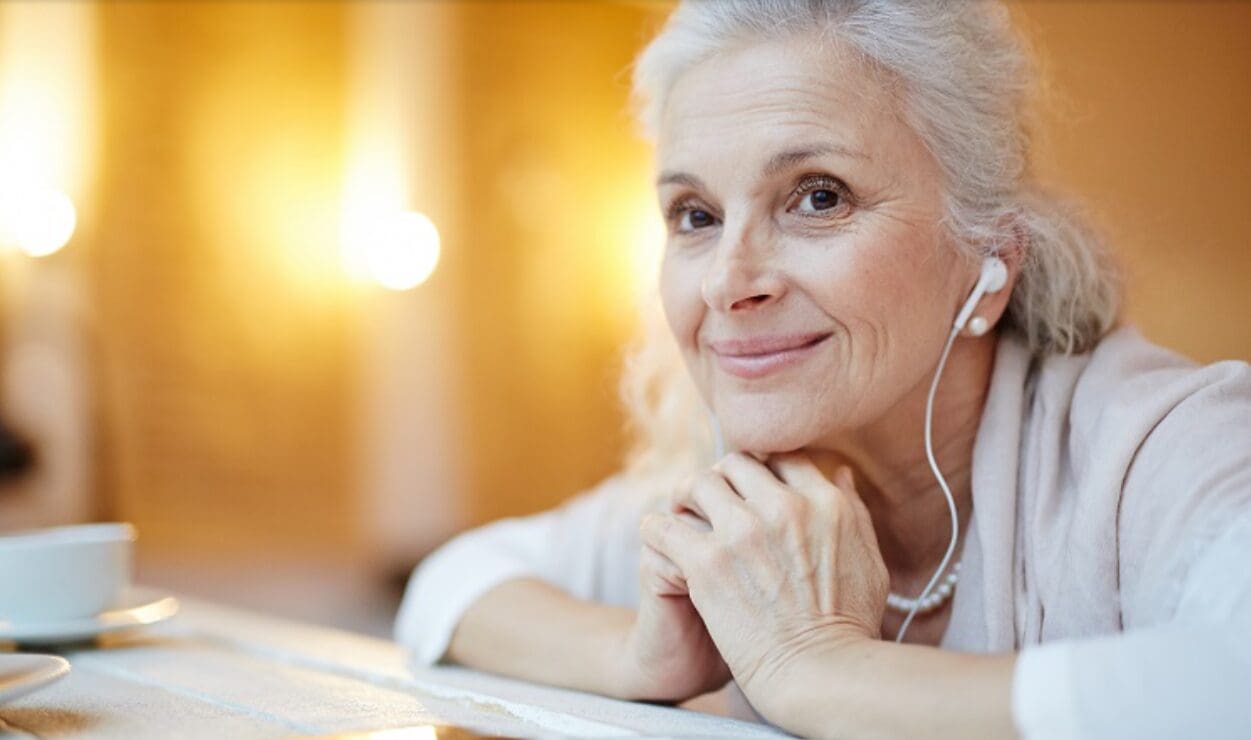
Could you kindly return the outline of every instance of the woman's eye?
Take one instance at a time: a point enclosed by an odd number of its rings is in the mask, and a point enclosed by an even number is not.
[[[827,175],[809,175],[801,180],[795,189],[793,197],[797,197],[799,201],[791,200],[791,209],[803,215],[820,215],[825,218],[833,214],[827,212],[837,210],[841,213],[851,202],[846,186],[836,179]]]
[[[806,194],[801,201],[799,205],[799,210],[806,212],[817,212],[826,210],[837,207],[840,202],[840,196],[836,191],[827,189],[817,189]]]
[[[713,217],[706,211],[695,209],[689,209],[684,212],[681,219],[678,227],[679,231],[689,231],[706,227],[712,225],[714,221]]]
[[[665,218],[671,229],[676,233],[689,233],[712,226],[716,225],[716,218],[714,214],[704,208],[701,202],[693,198],[683,198],[676,201],[666,209]]]

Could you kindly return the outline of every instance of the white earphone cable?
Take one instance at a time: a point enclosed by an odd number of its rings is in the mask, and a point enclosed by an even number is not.
[[[937,389],[951,349],[960,330],[958,326],[953,327],[942,352],[927,397],[925,413],[925,444],[928,463],[946,498],[951,518],[952,533],[948,548],[941,563],[903,622],[895,639],[897,643],[902,642],[908,628],[925,598],[935,586],[945,571],[955,551],[959,535],[958,517],[953,495],[936,461],[933,449],[932,436],[932,428],[933,406]]]

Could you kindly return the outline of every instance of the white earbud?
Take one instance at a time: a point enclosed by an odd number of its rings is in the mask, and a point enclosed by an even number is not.
[[[985,335],[989,329],[989,321],[983,316],[978,315],[971,318],[968,322],[967,327],[968,331],[972,336],[977,337]]]
[[[985,294],[996,292],[1004,287],[1007,281],[1008,272],[1006,264],[998,256],[988,256],[983,260],[981,274],[970,295],[960,310],[954,322],[954,328],[957,332],[963,329],[968,322],[979,301]]]

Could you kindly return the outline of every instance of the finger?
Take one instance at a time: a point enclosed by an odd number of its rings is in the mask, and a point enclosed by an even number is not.
[[[692,494],[692,489],[698,479],[698,475],[691,475],[669,495],[669,512],[675,514],[691,513],[707,522],[708,517]]]
[[[866,519],[870,518],[869,511],[855,484],[854,475],[852,470],[849,466],[843,465],[835,475],[835,484],[839,490],[854,502],[855,506]]]
[[[713,530],[725,531],[746,513],[744,501],[721,474],[710,470],[700,475],[695,481],[689,493],[692,502],[703,514],[705,519],[711,526]]]
[[[835,477],[837,487],[849,497],[858,513],[858,519],[863,530],[862,534],[867,541],[873,542],[875,547],[877,546],[876,532],[870,511],[860,495],[855,485],[853,470],[845,465],[840,467]]]
[[[679,519],[680,515],[652,514],[644,518],[640,526],[640,536],[642,542],[667,558],[685,574],[689,569],[687,566],[692,562],[692,556],[700,544],[700,539],[706,535],[697,531],[694,526]]]
[[[784,492],[780,481],[764,464],[745,453],[735,453],[725,457],[716,464],[713,469],[721,474],[737,494],[744,500],[753,504],[766,504],[782,496]]]
[[[832,481],[826,479],[821,471],[805,453],[794,452],[777,455],[770,459],[770,464],[779,474],[787,484],[810,500],[824,506],[830,504],[848,506],[851,514],[849,518],[857,528],[862,539],[873,542],[876,548],[877,537],[870,512],[857,491],[852,470],[848,465],[842,465],[836,470]]]
[[[706,519],[689,512],[679,512],[673,515],[687,526],[693,530],[700,533],[706,533],[712,531],[712,526]]]
[[[844,465],[839,468],[835,478],[835,483],[846,492],[859,498],[855,488],[854,477],[851,469],[848,465]]]
[[[672,513],[678,513],[685,510],[694,511],[695,504],[690,494],[690,490],[694,484],[697,477],[696,475],[690,475],[684,479],[682,483],[672,490],[667,498],[669,511]],[[702,516],[702,512],[694,512]]]
[[[663,596],[685,596],[689,594],[685,578],[678,567],[665,556],[653,548],[645,544],[640,547],[640,567],[641,585],[655,594]]]
[[[814,501],[844,498],[858,514],[860,518],[868,519],[868,511],[855,487],[854,477],[850,467],[846,465],[840,465],[831,479],[826,479],[819,467],[803,452],[792,452],[777,455],[771,458],[769,464],[790,487]]]
[[[806,453],[798,452],[789,452],[771,456],[769,460],[769,466],[777,475],[779,479],[796,490],[819,490],[831,483]]]

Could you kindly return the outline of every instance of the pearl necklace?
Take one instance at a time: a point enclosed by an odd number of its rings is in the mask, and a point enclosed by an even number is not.
[[[956,563],[952,569],[930,594],[918,603],[917,599],[901,596],[893,592],[888,594],[886,603],[888,607],[898,612],[907,614],[917,607],[917,614],[923,614],[935,610],[948,600],[952,595],[958,580],[962,562]]]

